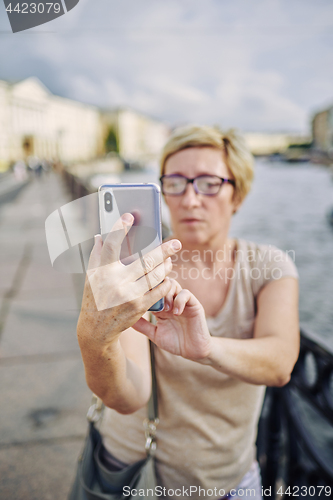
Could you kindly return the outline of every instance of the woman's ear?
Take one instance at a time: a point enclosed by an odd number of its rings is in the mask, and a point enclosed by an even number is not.
[[[233,200],[233,215],[238,211],[243,202],[242,198],[241,200],[238,194],[237,196],[235,193]]]

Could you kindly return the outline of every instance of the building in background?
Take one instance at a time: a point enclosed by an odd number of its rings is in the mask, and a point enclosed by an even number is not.
[[[0,80],[0,170],[5,170],[14,162],[33,156],[44,159],[66,163],[84,162],[103,156],[108,152],[115,151],[128,163],[137,162],[141,164],[156,163],[160,151],[170,132],[168,126],[162,122],[127,108],[104,111],[97,107],[54,95],[48,90],[38,78],[32,77],[15,84]]]
[[[0,80],[0,170],[6,170],[12,163],[34,156],[43,159],[71,164],[84,162],[105,156],[109,152],[115,152],[124,160],[125,166],[134,164],[156,166],[160,152],[170,134],[170,128],[163,122],[126,107],[108,110],[102,110],[97,107],[54,95],[48,90],[38,78],[32,77],[17,83]],[[276,154],[300,156],[303,152],[302,146],[311,144],[311,137],[284,133],[246,133],[245,138],[253,154],[259,156]],[[331,155],[333,151],[333,106],[314,115],[312,123],[314,146],[317,150]]]
[[[333,106],[318,112],[313,116],[312,123],[313,145],[314,149],[321,153],[327,154],[329,157],[333,158]]]
[[[286,154],[289,150],[291,146],[300,146],[311,143],[311,137],[309,136],[286,133],[245,133],[245,140],[252,153],[257,156],[263,156],[277,154]]]
[[[66,162],[72,162],[80,160],[88,160],[103,152],[103,147],[99,108],[84,104],[68,99],[53,95],[37,78],[32,77],[17,83],[9,83],[5,81],[0,81],[0,169],[4,170],[13,162],[21,159],[25,160],[30,156],[36,156],[43,159]]]
[[[101,112],[101,118],[104,132],[103,132],[106,148],[110,151],[116,151],[128,163],[136,162],[143,164],[156,164],[161,150],[170,134],[170,129],[166,124],[158,120],[128,108],[120,108],[113,110],[105,110]]]

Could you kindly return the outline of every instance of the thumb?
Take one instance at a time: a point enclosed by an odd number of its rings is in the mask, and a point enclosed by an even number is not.
[[[135,330],[147,336],[150,340],[154,341],[155,336],[156,326],[155,326],[148,321],[142,317],[133,325],[132,326]]]
[[[90,255],[88,266],[88,269],[91,270],[96,268],[100,266],[101,257],[101,253],[103,244],[102,237],[100,234],[98,234],[94,236],[94,245]]]
[[[132,214],[128,213],[124,213],[121,218],[117,220],[111,230],[107,235],[104,242],[103,249],[101,255],[101,265],[106,265],[118,261],[120,257],[121,246],[123,241],[125,237],[128,233],[134,222],[134,218]]]

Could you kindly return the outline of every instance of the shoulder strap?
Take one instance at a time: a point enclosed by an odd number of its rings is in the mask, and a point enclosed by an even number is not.
[[[158,419],[158,406],[157,391],[157,387],[155,367],[155,361],[154,344],[150,341],[149,340],[150,352],[151,369],[152,381],[152,390],[150,398],[148,404],[148,416],[149,420],[154,420]]]
[[[146,439],[145,448],[148,455],[154,455],[156,448],[156,429],[159,422],[158,413],[158,404],[157,391],[156,374],[155,367],[154,350],[154,346],[153,342],[149,341],[150,353],[151,368],[152,382],[152,389],[150,398],[148,404],[148,418],[144,420],[145,435]],[[150,321],[152,324],[156,324],[156,319],[154,315],[150,313]]]

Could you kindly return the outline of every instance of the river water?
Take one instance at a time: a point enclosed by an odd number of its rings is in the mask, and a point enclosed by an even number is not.
[[[252,189],[241,208],[232,221],[231,235],[259,243],[275,245],[284,250],[293,250],[295,254],[295,261],[300,277],[300,316],[301,324],[305,331],[321,339],[333,349],[333,228],[328,224],[327,213],[333,206],[333,180],[332,175],[327,167],[309,164],[294,164],[257,160],[255,178]],[[121,182],[156,182],[157,178],[156,173],[150,172],[138,173],[125,171],[121,176]],[[164,219],[168,218],[163,205]]]
[[[253,188],[240,211],[235,216],[232,227],[232,234],[261,243],[272,244],[282,249],[295,251],[295,262],[300,276],[300,318],[303,329],[323,337],[333,349],[333,228],[328,224],[327,215],[329,209],[333,207],[333,179],[327,168],[308,164],[296,164],[257,162],[255,182]]]

